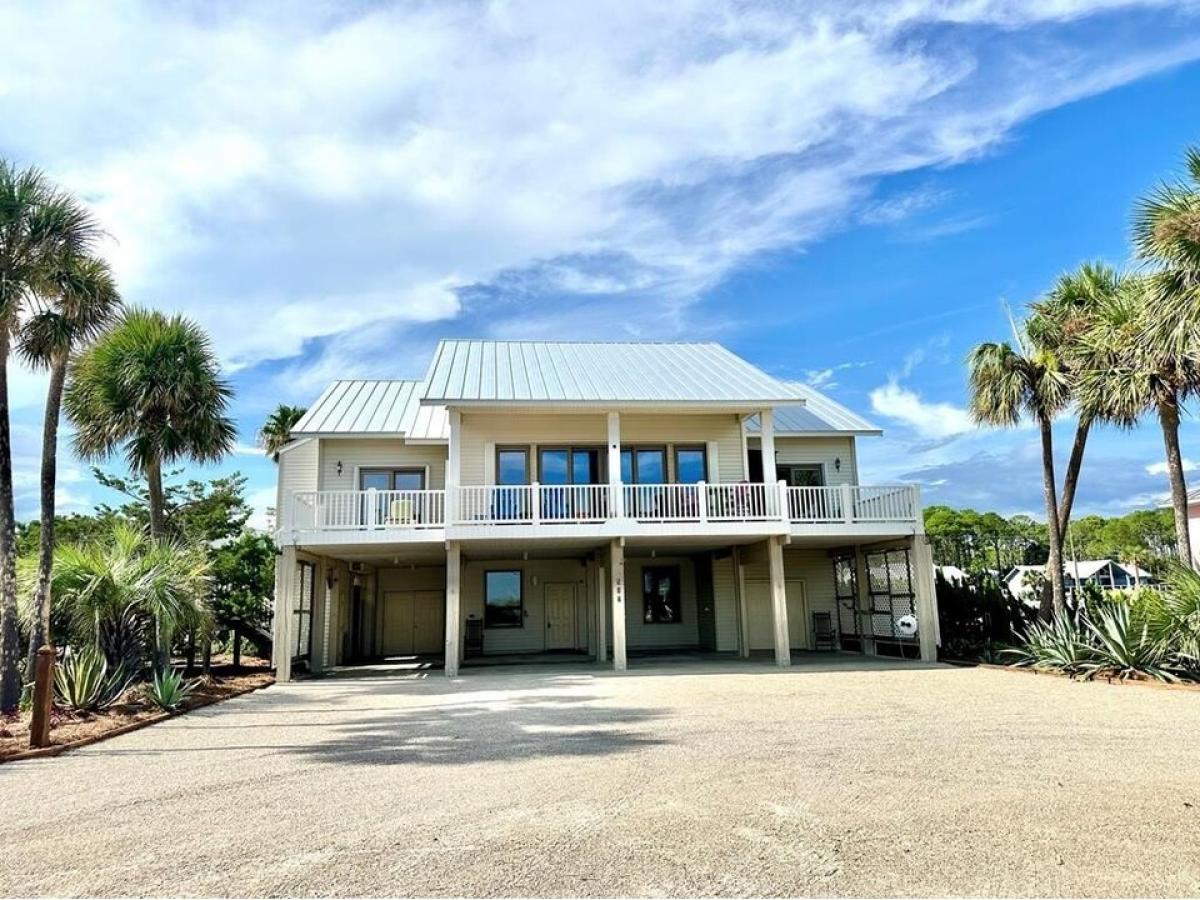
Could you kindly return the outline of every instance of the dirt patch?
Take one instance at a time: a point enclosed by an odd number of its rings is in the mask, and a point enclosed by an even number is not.
[[[93,714],[75,714],[57,707],[52,710],[50,738],[52,748],[98,740],[108,735],[124,732],[136,726],[170,718],[172,714],[165,712],[143,698],[143,686],[139,684],[131,687],[118,703],[101,712]],[[272,684],[275,677],[267,664],[251,659],[241,670],[234,670],[230,664],[214,665],[209,679],[201,683],[174,715]],[[29,750],[29,714],[24,712],[17,715],[0,718],[0,762]]]

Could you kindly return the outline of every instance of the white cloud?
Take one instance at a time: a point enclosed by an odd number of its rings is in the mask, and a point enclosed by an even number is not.
[[[629,328],[672,312],[758,253],[809,242],[845,222],[881,176],[966,160],[997,144],[1014,125],[1038,112],[1197,56],[1200,47],[1178,28],[1077,40],[1055,28],[1105,10],[1168,7],[1183,15],[1194,5],[1109,0],[1036,2],[867,2],[788,5],[696,2],[577,4],[541,0],[340,7],[325,5],[190,6],[132,2],[118,4],[9,5],[0,11],[0,32],[23,35],[0,59],[0,92],[8,154],[38,163],[93,200],[113,235],[112,256],[130,299],[185,308],[212,330],[224,358],[236,366],[297,357],[314,341],[389,323],[400,328],[461,317],[460,289],[523,271],[531,306],[544,295],[643,293]],[[891,221],[937,200],[917,195],[875,208],[875,219]],[[514,320],[541,323],[544,310],[525,308]],[[1037,39],[1038,53],[1028,53],[1023,35]],[[941,233],[972,224],[953,219]]]
[[[901,385],[894,380],[871,391],[870,396],[872,410],[876,413],[902,423],[910,428],[920,437],[930,439],[947,439],[975,431],[977,426],[973,423],[967,410],[949,403],[925,401],[918,393]]]
[[[1145,470],[1147,474],[1159,476],[1164,476],[1168,473],[1167,463],[1163,461],[1145,465]],[[1181,460],[1184,473],[1195,472],[1200,465],[1190,459],[1185,458]]]

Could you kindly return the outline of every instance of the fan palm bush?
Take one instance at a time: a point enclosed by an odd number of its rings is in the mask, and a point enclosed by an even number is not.
[[[144,532],[129,524],[117,524],[106,538],[84,544],[59,547],[55,554],[52,588],[57,604],[65,615],[73,642],[101,647],[110,666],[125,665],[140,668],[149,636],[153,635],[153,649],[160,660],[169,655],[172,637],[185,629],[205,633],[211,629],[212,617],[206,598],[209,590],[209,564],[203,547],[189,547],[170,540],[152,541]]]
[[[1200,677],[1200,572],[1180,565],[1174,565],[1167,570],[1162,588],[1157,590],[1143,590],[1136,593],[1131,603],[1133,610],[1147,626],[1152,637],[1167,647],[1174,657],[1178,668],[1194,678]]]

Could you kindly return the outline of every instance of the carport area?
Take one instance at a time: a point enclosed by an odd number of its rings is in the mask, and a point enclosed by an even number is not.
[[[54,759],[0,766],[5,809],[0,821],[0,892],[5,894],[484,895],[735,895],[802,894],[1175,895],[1200,893],[1200,753],[1200,694],[1084,683],[998,671],[829,654],[787,669],[750,659],[636,667],[621,675],[572,667],[468,669],[458,678],[325,679],[284,684]]]

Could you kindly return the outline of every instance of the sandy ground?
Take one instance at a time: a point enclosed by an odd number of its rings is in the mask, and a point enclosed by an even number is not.
[[[469,895],[952,894],[1145,895],[1200,894],[1200,693],[1088,684],[995,671],[827,659],[783,671],[760,664],[681,663],[633,669],[623,677],[585,669],[480,670],[457,680],[339,680],[277,686],[55,759],[0,765],[0,894]]]

